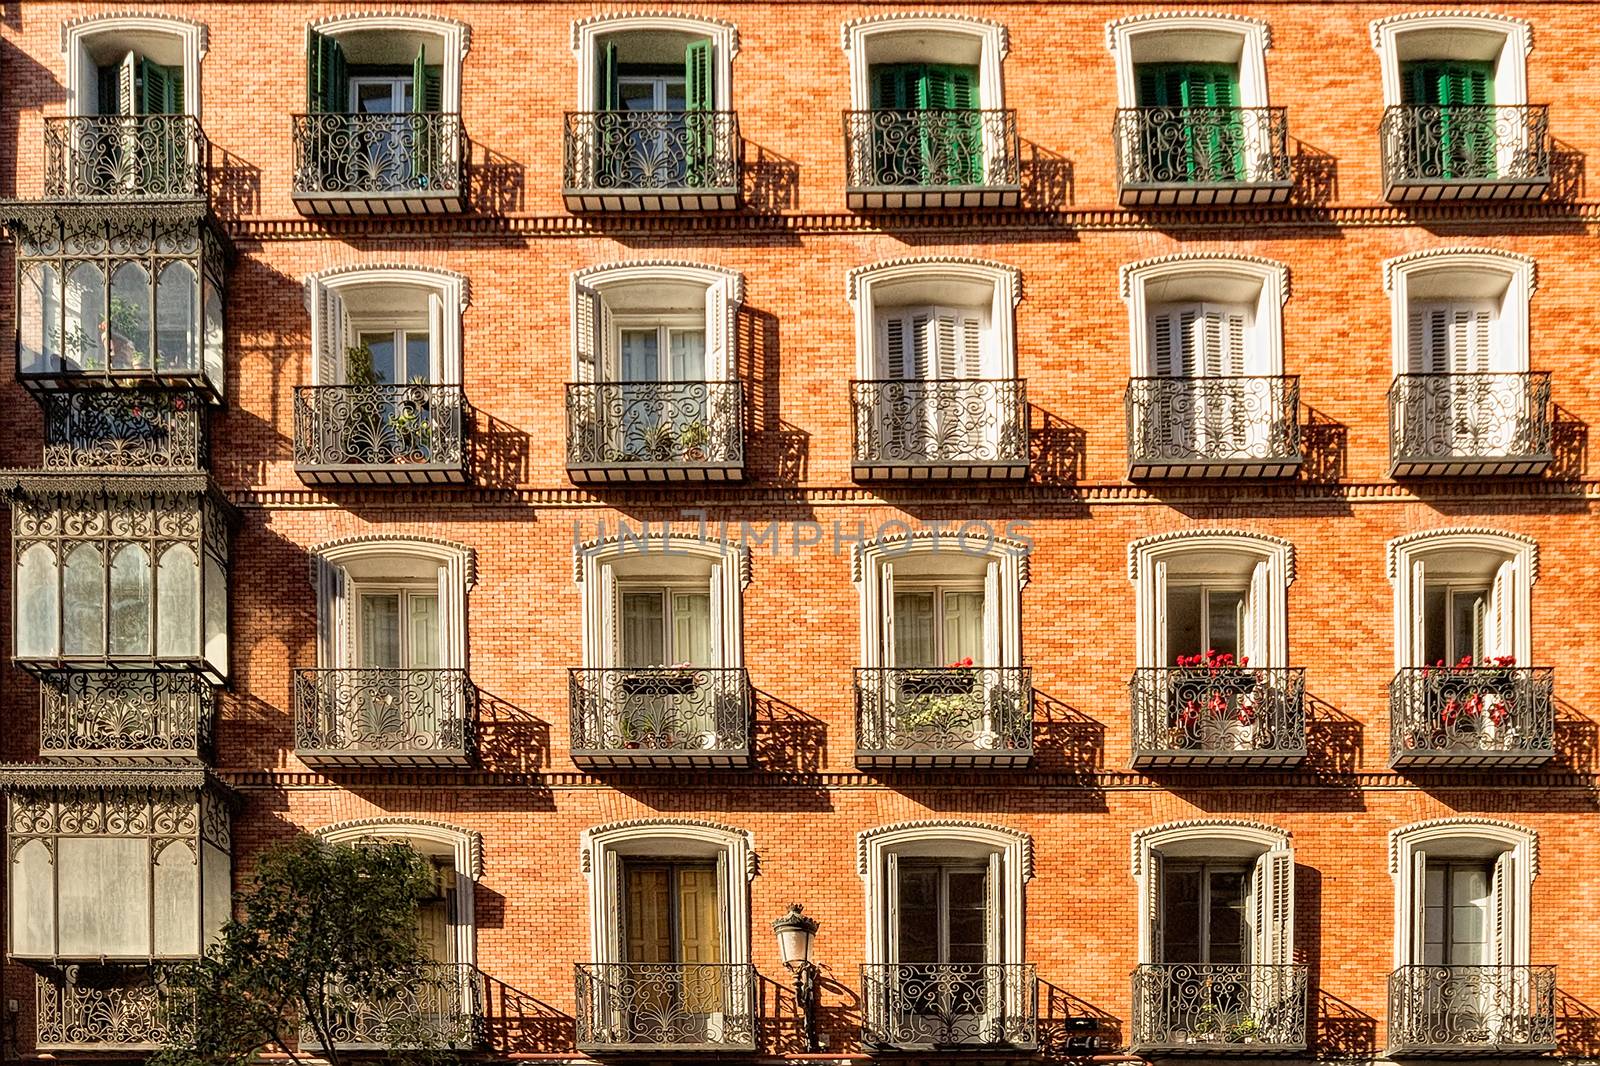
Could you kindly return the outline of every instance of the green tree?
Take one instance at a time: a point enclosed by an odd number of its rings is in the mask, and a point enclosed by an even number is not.
[[[296,1049],[301,1041],[315,1055],[337,1066],[341,1058],[336,1037],[358,1016],[372,1021],[362,1034],[362,1042],[381,1044],[394,1055],[427,1059],[439,1041],[425,1017],[406,1007],[429,965],[418,934],[418,905],[433,892],[434,874],[429,862],[406,844],[382,842],[343,845],[302,834],[262,852],[243,898],[243,917],[228,922],[200,960],[180,966],[169,977],[171,1002],[193,1003],[194,1022],[181,1039],[152,1057],[152,1066],[238,1066],[264,1050],[282,1051],[299,1063],[312,1056]]]

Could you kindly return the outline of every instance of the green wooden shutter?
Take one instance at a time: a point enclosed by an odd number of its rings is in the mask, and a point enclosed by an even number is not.
[[[428,77],[428,69],[425,59],[425,48],[420,47],[412,63],[412,103],[411,110],[413,114],[421,114],[426,112],[425,99],[425,90]]]
[[[1426,60],[1402,66],[1402,103],[1437,110],[1418,113],[1409,122],[1407,132],[1414,165],[1420,175],[1444,178],[1494,177],[1497,173],[1497,142],[1493,115],[1479,109],[1493,106],[1493,63],[1488,61]]]
[[[324,36],[313,30],[307,30],[307,113],[319,113],[323,111],[323,102],[325,98],[325,91],[323,87],[326,77],[324,66],[327,51],[323,48]]]
[[[167,93],[167,82],[165,68],[152,63],[147,59],[139,58],[139,86],[138,113],[145,115],[164,113]]]
[[[978,68],[967,66],[929,66],[923,91],[930,107],[958,113],[945,116],[946,124],[941,131],[945,139],[933,159],[942,160],[937,178],[945,184],[977,185],[982,183],[983,144],[978,107]]]
[[[310,113],[345,113],[349,111],[348,78],[344,53],[337,40],[314,31],[308,31],[308,87],[307,108]]]
[[[714,93],[712,59],[712,42],[708,40],[696,40],[687,44],[685,57],[686,93],[686,109],[690,111],[709,111],[714,109]]]
[[[716,147],[715,117],[709,113],[714,109],[713,91],[712,44],[708,39],[692,40],[685,48],[685,67],[686,149],[686,176],[689,187],[707,187],[714,172],[712,165]]]
[[[185,108],[184,104],[185,92],[184,73],[181,65],[165,67],[167,89],[165,108],[167,113],[176,114],[184,113]]]
[[[1176,109],[1170,114],[1150,116],[1143,128],[1142,159],[1149,180],[1162,183],[1205,183],[1243,180],[1245,161],[1242,115],[1211,112],[1184,113],[1186,109],[1238,109],[1240,97],[1237,65],[1217,63],[1157,63],[1136,65],[1135,74],[1138,107]]]
[[[618,70],[617,47],[615,41],[600,41],[597,51],[597,78],[596,97],[597,111],[617,111],[620,106],[620,92],[618,82]]]

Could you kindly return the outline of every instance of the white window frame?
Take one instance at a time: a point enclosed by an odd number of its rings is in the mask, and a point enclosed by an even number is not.
[[[411,598],[419,594],[434,596],[437,605],[438,589],[437,583],[372,582],[352,580],[348,592],[352,610],[351,652],[353,665],[365,659],[360,618],[361,599],[368,596],[398,596],[398,624],[397,641],[402,662],[397,669],[414,669],[414,652],[410,635],[409,610]],[[434,652],[438,658],[444,658],[444,650],[442,646]],[[447,640],[441,628],[439,636],[441,645]],[[436,605],[436,626],[438,621]]]
[[[465,967],[476,967],[475,890],[483,875],[484,850],[482,834],[446,823],[406,817],[383,817],[339,822],[314,830],[315,835],[331,843],[351,844],[366,840],[390,840],[409,843],[426,854],[447,854],[451,856],[452,869],[457,881],[453,911],[450,915],[455,961]]]
[[[1368,24],[1371,42],[1379,57],[1382,94],[1385,107],[1396,106],[1402,103],[1401,64],[1421,42],[1421,58],[1495,61],[1494,98],[1496,105],[1518,105],[1527,103],[1526,58],[1533,46],[1531,23],[1523,19],[1495,13],[1435,10],[1400,14],[1377,19]]]
[[[665,818],[650,818],[605,824],[584,830],[580,842],[581,868],[588,882],[591,961],[602,964],[624,962],[621,953],[622,888],[619,874],[624,857],[712,859],[718,866],[722,907],[724,962],[735,965],[750,965],[750,886],[757,869],[754,836],[748,831],[708,821]]]
[[[204,24],[185,18],[154,13],[136,14],[93,15],[67,21],[62,25],[61,40],[65,71],[63,83],[67,94],[65,112],[74,116],[92,114],[98,100],[98,71],[88,49],[96,37],[131,38],[162,36],[175,38],[182,48],[184,76],[184,112],[198,119],[201,115],[201,64],[208,50],[208,30]]]
[[[1253,634],[1241,633],[1241,646],[1260,648],[1258,655],[1251,655],[1251,667],[1283,668],[1288,666],[1287,592],[1296,575],[1294,546],[1288,540],[1263,534],[1217,529],[1190,529],[1154,535],[1131,542],[1128,547],[1128,574],[1135,587],[1136,663],[1137,668],[1171,667],[1170,655],[1165,655],[1168,565],[1187,555],[1236,555],[1248,561],[1251,575],[1247,594],[1265,613],[1246,615]]]
[[[606,316],[610,324],[609,350],[606,354],[605,381],[621,381],[622,334],[627,331],[639,331],[654,329],[657,334],[657,363],[661,371],[653,381],[678,381],[670,374],[671,356],[671,337],[674,332],[699,329],[710,340],[706,317],[667,311],[659,313],[619,313]],[[708,344],[703,356],[705,367],[702,379],[683,379],[687,381],[704,380],[720,380],[710,377],[714,365]]]
[[[1158,308],[1174,303],[1200,303],[1201,295],[1214,287],[1253,290],[1254,295],[1243,300],[1252,317],[1246,331],[1245,372],[1253,376],[1278,376],[1283,374],[1283,336],[1282,309],[1289,296],[1288,266],[1280,262],[1255,256],[1220,253],[1181,253],[1128,263],[1120,269],[1121,294],[1129,309],[1130,377],[1158,376],[1151,322]],[[1176,290],[1176,297],[1165,295],[1167,289]],[[1212,301],[1234,304],[1238,301]]]
[[[384,76],[364,75],[350,78],[348,86],[349,96],[349,113],[357,113],[357,102],[359,98],[359,88],[368,85],[389,85],[391,105],[395,105],[392,114],[405,114],[409,111],[404,106],[403,93],[408,87],[414,94],[415,90],[412,75],[388,75]]]
[[[948,594],[968,594],[977,593],[986,595],[985,581],[955,577],[920,576],[896,580],[893,587],[894,594],[906,591],[930,591],[934,596],[933,615],[935,661],[932,666],[942,666],[951,657],[948,648],[944,646],[944,597]],[[994,665],[979,660],[977,666]],[[893,635],[885,631],[885,639]]]
[[[621,611],[622,596],[629,594],[655,593],[662,603],[663,644],[667,649],[660,666],[670,666],[680,661],[680,650],[672,647],[674,625],[673,602],[676,595],[686,593],[710,594],[706,582],[670,576],[665,577],[621,579],[616,584],[619,638],[624,620]],[[708,632],[708,641],[715,659],[720,652],[720,634]],[[707,627],[714,626],[715,620],[708,614]],[[623,650],[619,639],[618,654]]]
[[[1131,836],[1131,868],[1137,887],[1139,933],[1138,964],[1143,965],[1161,963],[1164,862],[1169,859],[1213,861],[1237,860],[1253,865],[1252,887],[1246,915],[1255,933],[1251,961],[1258,964],[1290,964],[1294,955],[1294,855],[1290,831],[1258,822],[1229,819],[1197,819],[1167,823],[1135,831]]]
[[[992,652],[985,666],[1007,668],[1022,665],[1021,591],[1028,582],[1028,545],[995,537],[964,539],[957,530],[946,530],[941,534],[929,531],[883,537],[852,546],[852,577],[858,587],[861,616],[861,664],[868,669],[889,666],[890,617],[896,563],[907,559],[945,556],[955,564],[954,571],[971,571],[975,562],[981,561],[984,567],[985,612],[987,616],[985,642]],[[919,573],[911,582],[946,580],[937,576]],[[971,580],[965,572],[957,581]]]
[[[1106,44],[1114,59],[1118,109],[1138,107],[1135,64],[1147,61],[1143,56],[1155,50],[1159,55],[1169,50],[1187,61],[1235,62],[1232,57],[1236,52],[1239,71],[1240,108],[1268,107],[1265,54],[1272,44],[1270,24],[1263,19],[1231,14],[1185,11],[1149,13],[1119,18],[1105,23]]]
[[[1504,619],[1509,631],[1501,640],[1509,645],[1509,652],[1519,667],[1531,666],[1531,591],[1538,578],[1538,545],[1532,538],[1497,530],[1472,528],[1423,531],[1391,540],[1386,547],[1388,577],[1394,588],[1394,657],[1396,670],[1429,665],[1421,660],[1423,603],[1417,593],[1428,585],[1428,558],[1463,552],[1494,555],[1500,558],[1496,580],[1512,601]]]
[[[732,63],[739,50],[739,33],[735,24],[719,19],[651,12],[639,14],[603,14],[576,20],[571,24],[571,48],[577,65],[578,77],[576,111],[591,112],[600,110],[600,91],[595,78],[598,67],[597,48],[600,40],[613,35],[659,33],[683,34],[709,39],[712,45],[714,111],[734,111],[732,91]]]
[[[573,273],[570,280],[572,382],[613,381],[619,357],[618,328],[612,320],[616,317],[605,300],[607,293],[616,289],[654,284],[695,286],[704,289],[705,312],[704,317],[707,381],[730,381],[738,379],[737,316],[744,299],[744,275],[726,268],[671,260],[644,260],[586,268]],[[656,320],[664,322],[681,316],[677,312],[670,312]],[[620,317],[646,320],[623,311]]]
[[[650,585],[698,583],[710,590],[713,659],[710,668],[734,669],[742,666],[742,594],[750,579],[748,548],[684,532],[635,538],[623,536],[588,541],[576,549],[574,577],[582,598],[582,663],[585,668],[609,668],[619,643],[620,611],[619,586],[630,582]],[[616,573],[619,562],[642,556],[653,560],[649,575]],[[686,577],[684,563],[692,561],[695,571],[709,566],[709,578]]]
[[[1394,882],[1394,968],[1421,963],[1415,956],[1422,932],[1416,920],[1416,901],[1421,888],[1416,877],[1425,867],[1426,857],[1445,858],[1461,856],[1488,857],[1505,864],[1501,869],[1498,898],[1493,901],[1489,927],[1493,930],[1497,910],[1502,928],[1509,928],[1510,935],[1497,945],[1502,965],[1525,966],[1530,964],[1532,887],[1539,871],[1539,843],[1537,831],[1507,821],[1470,817],[1449,817],[1415,823],[1391,830],[1388,836],[1389,871]]]
[[[953,49],[967,54],[975,46],[978,50],[978,96],[980,108],[994,110],[1005,108],[1002,67],[1009,50],[1009,34],[1003,23],[968,15],[921,13],[890,13],[855,19],[844,23],[841,29],[841,46],[847,57],[851,110],[866,110],[871,108],[871,53],[887,39],[898,36],[915,39],[926,52],[918,61],[947,62]]]
[[[461,112],[462,67],[471,44],[471,28],[465,23],[438,15],[410,15],[391,13],[332,15],[307,24],[305,62],[308,58],[312,32],[336,39],[370,33],[396,33],[418,38],[430,38],[437,42],[440,51],[441,83],[440,88],[441,110],[447,114]]]
[[[935,256],[894,259],[849,270],[846,281],[846,298],[855,311],[856,375],[859,380],[878,380],[883,362],[879,357],[880,331],[879,295],[888,285],[902,291],[907,284],[926,285],[933,290],[942,283],[975,284],[989,288],[988,317],[981,344],[983,376],[1001,380],[1018,377],[1015,338],[1015,309],[1021,298],[1021,274],[1017,268],[995,262],[968,258]],[[931,299],[924,302],[933,305],[944,301]]]
[[[393,264],[373,264],[333,268],[308,275],[305,280],[305,300],[311,323],[311,350],[307,378],[313,386],[344,383],[344,350],[359,332],[427,328],[433,350],[433,379],[430,384],[459,386],[462,382],[462,320],[470,299],[470,287],[465,275],[441,268]],[[389,286],[425,289],[429,311],[424,322],[411,315],[352,318],[344,310],[344,297],[352,288]]]
[[[311,581],[317,595],[317,665],[325,670],[357,667],[353,612],[356,589],[366,584],[351,577],[349,566],[400,557],[412,560],[424,560],[437,566],[438,618],[441,640],[439,669],[464,669],[466,664],[466,595],[477,577],[473,550],[453,542],[431,538],[412,538],[375,535],[340,539],[311,548]]]
[[[1474,247],[1431,249],[1390,259],[1383,263],[1383,283],[1391,302],[1391,343],[1393,374],[1409,373],[1409,326],[1412,288],[1425,285],[1433,290],[1458,291],[1464,299],[1493,299],[1499,307],[1490,359],[1491,371],[1521,374],[1529,369],[1529,303],[1537,287],[1536,261],[1527,255],[1495,249]],[[1446,297],[1435,294],[1418,298],[1431,303]]]

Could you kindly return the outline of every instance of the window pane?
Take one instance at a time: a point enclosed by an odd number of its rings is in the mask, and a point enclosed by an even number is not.
[[[152,367],[150,335],[152,317],[148,276],[142,265],[135,263],[124,263],[113,272],[109,305],[110,366],[115,370],[146,369]]]
[[[34,263],[23,269],[20,279],[18,322],[20,353],[20,364],[24,372],[39,373],[59,370],[61,366],[60,317],[61,311],[56,271],[54,265]]]
[[[621,597],[622,616],[620,660],[623,667],[643,667],[663,665],[666,657],[662,594],[658,591],[624,592]]]
[[[1424,591],[1424,631],[1423,635],[1424,665],[1434,665],[1446,660],[1449,654],[1449,642],[1448,609],[1449,589],[1441,585],[1427,585]]]
[[[672,594],[673,614],[673,646],[669,656],[675,664],[681,662],[697,666],[711,666],[710,596],[708,592],[676,592]]]
[[[111,589],[110,650],[113,655],[147,655],[151,653],[151,576],[149,559],[143,547],[136,545],[125,545],[117,550],[112,560],[110,579]]]
[[[947,592],[943,594],[944,658],[947,663],[959,662],[969,658],[977,665],[983,665],[984,627],[984,594],[980,592]]]
[[[100,550],[91,543],[73,548],[68,556],[63,577],[64,610],[63,629],[63,652],[68,655],[103,655],[105,650],[104,567]]]
[[[1476,662],[1482,659],[1484,652],[1484,624],[1487,610],[1488,590],[1455,590],[1450,597],[1450,607],[1452,631],[1452,655],[1456,660],[1469,656]]]
[[[149,924],[150,892],[149,842],[141,838],[62,838],[57,841],[59,860],[59,946],[63,955],[145,956],[151,951]]]
[[[18,955],[48,955],[54,953],[55,919],[55,893],[54,862],[49,846],[42,840],[27,840],[15,853],[11,861],[10,893],[12,949]]]
[[[372,354],[371,367],[376,382],[382,384],[392,384],[396,382],[395,341],[393,332],[363,333],[359,336],[360,342],[366,345]]]
[[[1450,871],[1450,923],[1451,955],[1449,962],[1453,965],[1483,965],[1487,960],[1487,936],[1490,872],[1486,867],[1472,866],[1455,866]]]
[[[440,666],[440,638],[438,620],[438,593],[412,593],[407,596],[409,666],[420,669],[430,669]]]
[[[393,99],[395,94],[394,83],[387,81],[379,82],[363,82],[352,86],[355,97],[355,109],[356,113],[377,114],[386,114],[394,112]]]
[[[1169,662],[1165,665],[1173,665],[1179,656],[1194,656],[1203,652],[1201,616],[1202,590],[1197,587],[1175,586],[1168,589],[1168,614],[1167,651]]]
[[[23,657],[52,655],[57,653],[60,621],[55,557],[50,547],[44,544],[34,544],[22,552],[18,565],[17,586],[18,617],[16,621],[15,646],[18,655]]]
[[[75,369],[88,370],[102,370],[106,367],[105,352],[106,293],[104,275],[99,265],[94,263],[81,263],[70,270],[66,293],[66,335],[65,342],[67,365]]]
[[[948,925],[947,934],[948,948],[946,963],[984,963],[987,957],[987,936],[988,924],[986,911],[988,872],[986,868],[948,870],[946,878]]]
[[[400,618],[400,596],[396,593],[363,593],[359,595],[360,667],[390,669],[401,667],[399,630]]]
[[[1207,596],[1208,630],[1205,650],[1213,650],[1220,655],[1227,654],[1238,656],[1240,652],[1239,640],[1245,592],[1230,590],[1223,591],[1211,590]]]
[[[198,285],[193,269],[184,262],[172,262],[163,268],[159,277],[157,292],[157,344],[159,356],[157,366],[161,369],[191,371],[198,368],[199,343],[198,336],[199,323],[196,307]]]
[[[658,354],[658,330],[651,329],[626,329],[621,331],[621,381],[655,381],[661,378]]]
[[[675,381],[701,381],[706,379],[705,360],[705,330],[674,329],[669,331],[670,352],[672,372],[671,378]]]
[[[619,79],[619,93],[622,110],[635,111],[648,111],[659,110],[656,104],[656,81],[652,79]]]
[[[1208,961],[1214,963],[1240,963],[1248,960],[1246,941],[1247,928],[1244,919],[1245,892],[1247,881],[1245,872],[1237,870],[1214,870],[1209,873],[1209,912]]]
[[[427,333],[410,332],[405,335],[406,348],[404,373],[399,383],[427,383],[431,381],[430,350],[429,337]]]
[[[166,657],[193,657],[199,654],[199,566],[193,550],[186,545],[171,545],[162,552],[157,571],[157,654]]]
[[[1446,928],[1446,893],[1447,869],[1439,864],[1429,864],[1426,868],[1423,890],[1424,896],[1424,928],[1423,932],[1424,956],[1421,962],[1426,965],[1443,965],[1445,960]]]
[[[196,855],[185,842],[175,841],[168,844],[158,853],[153,877],[155,950],[158,955],[192,954],[199,950],[199,868]]]
[[[898,891],[899,898],[898,961],[904,963],[926,963],[939,961],[938,898],[938,871],[937,867],[900,865]]]
[[[1202,962],[1200,942],[1200,911],[1201,871],[1197,868],[1169,867],[1164,870],[1162,890],[1163,914],[1163,959],[1167,962]]]
[[[934,631],[934,611],[935,595],[932,590],[896,590],[893,595],[893,611],[894,661],[897,666],[925,666],[944,665],[937,662]]]

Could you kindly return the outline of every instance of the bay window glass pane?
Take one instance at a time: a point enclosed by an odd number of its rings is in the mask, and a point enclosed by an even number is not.
[[[391,669],[401,667],[400,638],[400,597],[398,593],[367,592],[359,594],[359,619],[360,667]]]
[[[66,330],[64,347],[67,367],[83,370],[103,370],[106,366],[105,342],[106,318],[106,296],[104,275],[98,263],[80,263],[70,270],[65,294]]]
[[[430,344],[428,334],[424,333],[410,332],[405,335],[405,368],[400,383],[427,383],[431,381]]]
[[[228,621],[227,588],[223,566],[214,558],[207,555],[204,564],[204,611],[205,655],[208,662],[220,673],[227,669],[227,625]]]
[[[57,275],[54,265],[46,263],[33,263],[23,268],[20,277],[18,319],[19,363],[24,373],[41,373],[58,371],[61,367],[60,319],[61,311]]]
[[[199,344],[199,318],[196,308],[199,292],[194,270],[185,262],[171,262],[162,268],[158,281],[156,322],[157,328],[158,368],[168,371],[192,371],[198,368]]]
[[[984,625],[984,593],[975,592],[945,592],[943,596],[944,658],[947,663],[961,662],[969,658],[977,665],[983,665]]]
[[[673,646],[669,655],[674,663],[685,663],[696,666],[711,666],[710,596],[708,592],[674,592],[672,596],[673,616]]]
[[[662,593],[657,590],[624,592],[621,596],[621,636],[620,665],[634,668],[664,665],[666,656]]]
[[[43,840],[28,840],[18,848],[11,862],[11,876],[9,884],[11,912],[11,950],[18,955],[49,955],[54,953],[55,919],[55,892],[54,863],[49,847]]]
[[[927,666],[944,665],[936,660],[934,623],[935,595],[933,590],[897,590],[893,594],[893,612],[894,662],[896,666]]]
[[[151,367],[151,315],[149,281],[144,267],[136,263],[124,263],[112,273],[108,320],[109,330],[110,364],[113,370],[147,369]]]
[[[111,604],[110,631],[110,650],[112,655],[148,655],[151,651],[150,610],[151,606],[151,576],[149,559],[143,547],[136,545],[125,545],[117,549],[112,559],[110,578]]]
[[[94,544],[83,544],[72,549],[68,555],[63,575],[64,618],[63,631],[63,652],[67,655],[102,655],[105,651],[105,625],[104,586],[105,574],[101,552]]]
[[[1193,586],[1170,586],[1168,590],[1167,619],[1167,640],[1168,666],[1175,665],[1177,658],[1197,655],[1206,650],[1203,646],[1202,611],[1203,589]]]
[[[409,667],[420,669],[437,668],[440,664],[440,637],[438,619],[438,593],[411,593],[407,595]]]
[[[221,297],[214,284],[208,276],[204,283],[204,366],[205,374],[219,394],[223,391],[225,377],[223,347],[223,314]]]
[[[658,330],[652,327],[647,329],[624,329],[620,331],[621,380],[641,382],[657,381],[661,378],[658,347]]]
[[[199,927],[200,885],[198,858],[185,841],[169,842],[157,855],[153,878],[154,950],[157,955],[183,955],[199,953]]]
[[[171,545],[163,550],[157,569],[157,655],[165,657],[193,657],[199,655],[199,565],[192,549],[185,545]]]
[[[1207,635],[1206,646],[1202,651],[1213,650],[1219,655],[1239,656],[1245,593],[1241,590],[1210,590],[1207,595]]]
[[[151,949],[150,925],[150,865],[149,842],[142,838],[62,838],[57,841],[59,864],[59,933],[61,954],[72,956],[147,956]]]
[[[675,381],[701,381],[706,379],[705,362],[705,330],[671,329],[669,333],[670,355],[672,371],[671,379]]]
[[[55,556],[48,545],[34,544],[22,552],[18,564],[16,596],[18,608],[15,638],[16,655],[23,657],[38,657],[56,654],[58,650],[57,639],[60,623],[57,577]]]

